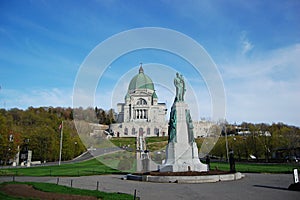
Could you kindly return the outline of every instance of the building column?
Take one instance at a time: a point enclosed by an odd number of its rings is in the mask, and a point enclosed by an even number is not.
[[[131,104],[129,107],[130,118],[129,116],[130,122],[132,120],[134,116],[133,115],[132,109],[133,111]]]

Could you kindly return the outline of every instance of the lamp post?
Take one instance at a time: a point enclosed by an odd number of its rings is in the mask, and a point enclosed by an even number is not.
[[[59,128],[60,128],[60,146],[59,157],[59,161],[58,165],[62,164],[61,163],[62,151],[62,144],[63,140],[62,142],[63,136],[63,120],[62,122]]]
[[[227,134],[226,125],[225,126],[225,138],[226,148],[227,162],[229,162],[229,155],[228,142]]]
[[[75,158],[77,154],[76,155],[77,151],[77,141],[75,141],[74,144],[74,158]]]

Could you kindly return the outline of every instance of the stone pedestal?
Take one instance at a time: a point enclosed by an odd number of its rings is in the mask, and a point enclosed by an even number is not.
[[[173,111],[176,110],[175,114],[176,116],[176,134],[175,139],[169,140],[166,150],[166,160],[164,164],[160,168],[160,172],[174,172],[197,171],[208,171],[208,166],[200,162],[198,154],[198,149],[193,137],[193,135],[191,136],[193,127],[190,127],[188,124],[192,122],[188,120],[187,111],[189,116],[188,104],[182,102],[175,102],[172,108]]]
[[[31,163],[32,155],[32,151],[30,150],[28,150],[27,163],[27,167],[30,167]]]

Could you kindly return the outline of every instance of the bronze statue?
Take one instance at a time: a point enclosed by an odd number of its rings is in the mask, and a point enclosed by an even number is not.
[[[176,96],[175,101],[179,101],[178,102],[184,101],[184,95],[186,90],[185,83],[183,76],[181,75],[180,75],[177,71],[176,76],[174,79],[174,84],[176,88]]]
[[[168,129],[168,133],[169,139],[168,137],[168,142],[177,142],[176,131],[176,122],[177,124],[176,115],[176,109],[172,106],[170,114],[170,117]]]

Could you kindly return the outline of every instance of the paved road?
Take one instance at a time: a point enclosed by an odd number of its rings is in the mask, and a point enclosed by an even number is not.
[[[80,162],[89,160],[97,157],[103,155],[119,151],[124,151],[124,150],[118,147],[110,147],[108,148],[96,148],[92,150],[87,151],[72,160],[65,161],[61,161],[61,164],[66,164]],[[31,167],[49,166],[53,166],[58,165],[58,161],[54,162],[49,162],[43,163],[39,165],[31,165]],[[0,165],[0,169],[11,168],[27,168],[27,166],[14,166],[8,165],[10,166],[4,166]]]
[[[291,174],[244,174],[247,176],[241,180],[235,181],[213,183],[191,184],[161,183],[140,182],[125,180],[121,180],[121,175],[86,176],[84,177],[59,177],[59,184],[70,186],[72,180],[73,187],[95,190],[97,186],[97,180],[100,183],[99,190],[110,192],[120,192],[133,194],[135,189],[137,190],[137,195],[141,197],[142,200],[154,200],[163,199],[170,200],[168,199],[177,200],[195,200],[199,199],[212,200],[218,199],[227,200],[257,200],[261,199],[268,200],[268,199],[275,200],[288,200],[299,199],[300,195],[300,192],[292,191],[287,190],[288,186],[292,183],[293,177]],[[55,183],[57,182],[57,177],[15,177],[15,181],[33,181]],[[11,181],[13,177],[0,177],[0,182]]]

